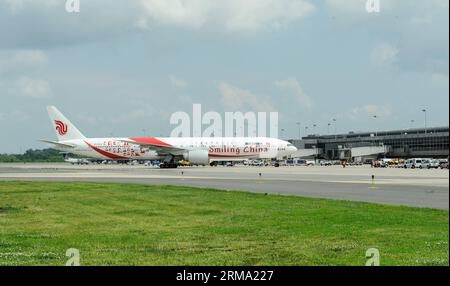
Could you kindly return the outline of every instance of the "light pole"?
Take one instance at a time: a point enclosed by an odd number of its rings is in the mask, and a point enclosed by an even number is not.
[[[146,129],[142,129],[143,135],[145,138],[146,130]]]
[[[337,119],[334,118],[332,119],[334,123],[335,133],[335,140],[337,137]]]
[[[308,126],[305,126],[305,135],[308,136]]]
[[[415,120],[411,120],[410,122],[411,124],[410,125],[410,129],[413,129],[413,125],[415,122]]]
[[[330,129],[331,123],[328,123],[327,126],[327,132],[329,136],[330,134]]]
[[[280,139],[284,139],[284,135],[283,134],[285,130],[286,129],[281,129],[281,136],[282,138]]]
[[[423,109],[422,112],[424,112],[424,116],[425,130],[425,134],[427,134],[427,109]]]
[[[313,124],[313,135],[317,134],[316,133],[316,129],[317,125],[315,124]]]
[[[375,126],[375,135],[377,138],[377,129]],[[378,119],[377,115],[373,115],[373,117],[376,121],[377,117]]]
[[[296,124],[298,127],[298,139],[301,140],[301,124],[302,123],[298,122]]]

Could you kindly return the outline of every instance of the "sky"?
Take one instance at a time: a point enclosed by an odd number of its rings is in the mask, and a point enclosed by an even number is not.
[[[222,113],[229,111],[278,112],[281,135],[286,138],[298,138],[298,121],[302,136],[314,129],[319,134],[400,129],[425,126],[423,109],[427,108],[427,126],[449,126],[449,0],[381,0],[379,13],[368,13],[365,0],[130,0],[80,0],[80,13],[68,13],[65,0],[0,0],[0,126],[1,132],[0,153],[16,153],[31,148],[45,148],[39,139],[57,139],[45,109],[46,105],[55,105],[88,137],[127,136],[168,136],[175,127],[169,121],[171,114],[178,111],[191,113],[193,104],[202,104],[202,110]]]

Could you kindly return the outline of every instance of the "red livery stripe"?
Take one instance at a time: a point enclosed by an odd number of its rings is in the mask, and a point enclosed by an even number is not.
[[[106,157],[107,157],[111,159],[128,159],[130,158],[120,156],[118,155],[107,152],[92,145],[86,141],[84,141],[87,145],[95,151]]]
[[[150,137],[148,138],[128,138],[138,143],[147,144],[151,145],[167,147],[169,147],[173,146],[160,140],[156,138]]]

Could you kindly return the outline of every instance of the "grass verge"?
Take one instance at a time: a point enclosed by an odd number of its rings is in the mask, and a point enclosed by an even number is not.
[[[64,256],[68,247],[80,250],[82,265],[364,265],[366,261],[365,254],[368,248],[377,248],[380,252],[382,265],[449,265],[449,211],[388,206],[365,203],[223,191],[185,187],[98,183],[0,182],[0,265],[64,265],[68,257]]]

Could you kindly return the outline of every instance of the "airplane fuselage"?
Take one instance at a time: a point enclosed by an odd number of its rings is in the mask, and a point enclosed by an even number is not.
[[[194,165],[206,165],[218,161],[240,161],[250,159],[268,159],[285,157],[293,153],[297,150],[291,143],[276,138],[256,137],[195,137],[183,138],[173,137],[167,138],[145,137],[113,138],[89,138],[85,136],[54,106],[48,106],[47,110],[55,132],[59,141],[41,140],[53,148],[65,152],[102,160],[161,160],[160,168],[176,168],[179,161],[185,160]]]
[[[288,142],[275,138],[243,137],[239,138],[235,137],[187,138],[152,138],[139,138],[144,140],[157,142],[163,146],[168,146],[181,149],[190,150],[203,150],[207,152],[210,161],[233,161],[251,159],[261,159],[280,158],[292,154],[297,149]],[[158,152],[137,144],[130,143],[130,138],[86,138],[82,139],[59,141],[61,143],[73,146],[73,148],[66,148],[63,146],[56,147],[61,151],[98,159],[119,160],[155,160],[162,159],[166,156],[161,156]]]

